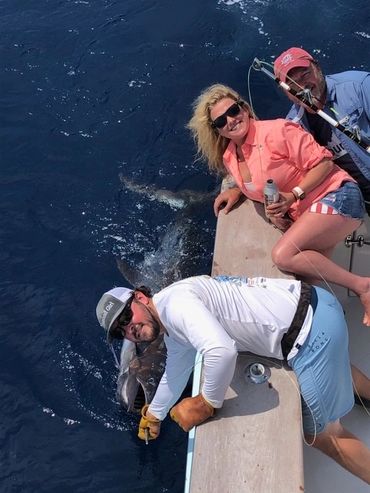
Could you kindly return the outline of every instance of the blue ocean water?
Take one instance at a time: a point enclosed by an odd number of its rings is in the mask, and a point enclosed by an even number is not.
[[[115,401],[116,370],[95,317],[95,305],[102,292],[115,285],[125,285],[152,277],[155,289],[159,285],[161,272],[173,278],[210,271],[215,225],[210,196],[218,181],[209,176],[203,163],[194,162],[194,149],[185,125],[191,115],[191,103],[203,87],[218,81],[227,83],[247,96],[247,71],[254,57],[272,62],[274,56],[291,45],[300,45],[316,54],[327,74],[351,68],[369,70],[370,8],[367,0],[315,0],[309,3],[268,0],[140,0],[1,0],[0,5],[0,59],[1,203],[0,358],[0,491],[4,493],[181,492],[183,488],[186,453],[186,435],[167,419],[164,423],[160,439],[147,446],[136,438],[137,418],[124,412]],[[261,118],[283,116],[290,104],[263,74],[251,72],[251,88],[255,110]],[[162,199],[155,190],[167,189],[179,195],[189,190],[197,198],[191,204]],[[128,265],[125,279],[115,263],[118,256]]]

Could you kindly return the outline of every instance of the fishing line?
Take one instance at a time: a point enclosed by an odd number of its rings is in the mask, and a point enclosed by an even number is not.
[[[359,393],[353,379],[352,380],[353,388],[354,388],[356,395],[358,398],[367,415],[370,417],[370,413],[368,409],[365,405],[360,394]]]
[[[261,356],[257,355],[258,359],[264,361],[267,366],[273,365],[278,369],[282,369],[283,372],[290,381],[300,397],[303,399],[311,415],[312,420],[314,424],[314,433],[312,442],[310,444],[306,439],[304,433],[303,426],[303,422],[301,419],[301,432],[302,438],[304,442],[307,446],[312,446],[315,442],[317,435],[317,428],[315,418],[312,409],[302,395],[299,387],[295,381],[290,375],[288,371],[286,370],[282,364],[280,365],[275,361],[270,360]],[[194,370],[198,365],[202,365],[203,361],[202,358],[195,359],[195,363],[182,371],[181,375],[186,373],[190,370]],[[171,379],[167,379],[167,382],[170,382],[174,377]]]
[[[306,261],[318,278],[318,280],[321,280],[331,293],[335,296],[335,294],[332,288],[326,279],[316,267],[310,260],[305,253],[305,250],[302,251],[295,243],[293,240],[289,239],[289,243],[304,257]],[[252,105],[251,91],[250,80],[250,72],[253,67],[253,63],[249,66],[247,82],[248,86],[248,92],[249,102],[254,113],[255,113],[254,109]],[[259,154],[260,171],[262,177],[265,173],[263,169],[261,151],[261,146],[258,142],[257,146]],[[267,62],[259,61],[260,65],[265,65],[273,69],[273,65]],[[286,77],[293,82],[304,92],[304,87],[301,86],[288,76]],[[265,176],[266,179],[270,177]],[[319,250],[316,252],[320,254]]]
[[[253,113],[256,114],[253,104],[252,99],[250,87],[250,76],[252,68],[252,64],[251,64],[248,70],[247,81],[248,98],[248,102],[251,108]]]
[[[336,297],[334,292],[332,288],[324,276],[317,268],[308,257],[306,253],[300,249],[300,248],[293,240],[289,238],[288,240],[291,245],[300,253],[308,264],[316,274],[318,278],[322,281],[332,295]],[[249,67],[247,80],[249,103],[254,113],[256,113],[253,106],[251,94],[250,77],[251,68],[253,67],[253,64]],[[352,384],[358,398],[369,417],[370,417],[370,413],[364,404],[359,394],[352,377],[352,371],[351,376]],[[261,146],[257,145],[259,153],[260,170],[262,176],[262,165]],[[317,435],[316,430],[316,422],[315,425],[315,434],[312,443],[310,444],[307,443],[304,437],[303,430],[302,433],[303,439],[307,445],[312,446],[315,441]],[[294,81],[291,77],[287,76],[288,79],[294,83],[303,91],[305,90],[304,88]],[[286,372],[288,377],[289,377],[296,388],[301,395],[300,391],[293,379],[291,379],[290,375]],[[268,66],[273,70],[273,65],[267,62],[261,62],[260,63]],[[311,409],[305,401],[308,407],[314,422],[313,414]],[[327,259],[331,261],[330,257]],[[285,370],[285,368],[281,367]]]
[[[316,421],[312,409],[302,394],[299,387],[294,379],[290,375],[286,368],[281,364],[279,365],[276,361],[270,360],[261,356],[258,356],[258,359],[264,360],[267,365],[275,365],[275,368],[284,370],[282,371],[290,381],[297,392],[299,397],[303,399],[311,415],[312,420],[314,425],[314,433],[313,438],[311,444],[306,440],[305,435],[303,428],[303,420],[301,420],[301,435],[304,442],[307,446],[312,447],[315,442],[317,435],[317,430]]]
[[[289,243],[294,246],[299,253],[303,256],[306,262],[310,265],[312,269],[317,275],[328,289],[328,290],[336,299],[336,295],[326,279],[311,261],[305,253],[305,249],[303,252],[300,248],[292,239],[288,239]],[[370,414],[363,402],[357,390],[352,376],[352,371],[351,374],[351,378],[353,387],[360,401],[362,406],[370,418]],[[302,438],[306,444],[310,446],[314,443],[317,435],[316,430],[316,423],[315,426],[315,433],[314,438],[311,445],[307,443],[304,437]],[[259,155],[260,161],[261,173],[262,175],[262,159],[260,151],[260,147],[258,144]],[[315,423],[311,409],[309,407],[307,402],[305,401],[310,411],[313,420]],[[327,259],[331,261],[330,257]]]
[[[259,355],[255,355],[259,358],[257,359],[264,361],[267,366],[271,365],[275,365],[275,368],[283,370],[283,374],[288,378],[298,394],[300,398],[304,401],[306,406],[309,411],[314,427],[314,432],[313,437],[311,442],[306,441],[305,433],[303,427],[303,418],[300,423],[301,433],[302,439],[307,446],[312,447],[316,441],[317,435],[317,429],[316,420],[313,412],[311,407],[302,394],[300,390],[299,386],[295,380],[291,377],[290,373],[286,369],[283,364],[280,364],[274,360],[269,359]],[[194,364],[183,370],[182,374],[186,373],[190,370],[195,370],[197,366],[202,365],[203,361],[201,357],[195,358]],[[351,378],[353,387],[360,401],[368,416],[370,417],[370,413],[364,404],[358,392],[353,380],[351,371]],[[171,381],[171,378],[166,381]],[[200,393],[200,386],[198,391]]]
[[[114,347],[112,343],[108,344],[111,351],[113,355],[116,369],[120,370],[120,363],[116,354]]]

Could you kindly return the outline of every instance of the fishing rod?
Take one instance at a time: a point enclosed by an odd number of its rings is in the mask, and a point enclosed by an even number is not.
[[[264,62],[256,58],[252,62],[252,68],[257,71],[261,71],[276,82],[282,89],[287,91],[321,117],[331,125],[340,131],[361,147],[367,152],[370,153],[370,146],[361,140],[360,132],[355,132],[344,126],[344,125],[337,121],[314,104],[310,89],[305,89],[297,91],[281,80],[263,66]]]

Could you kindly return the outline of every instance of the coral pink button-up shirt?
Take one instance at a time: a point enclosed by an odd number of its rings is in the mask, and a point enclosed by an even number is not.
[[[267,179],[273,179],[280,191],[289,193],[296,186],[298,186],[309,170],[313,168],[325,158],[333,158],[330,151],[316,143],[312,136],[297,124],[287,120],[281,119],[261,121],[250,119],[250,125],[246,139],[242,146],[242,151],[247,165],[251,174],[251,186],[247,189],[240,172],[235,143],[231,140],[223,156],[224,165],[235,181],[240,190],[249,198],[256,201],[263,202],[263,189]],[[306,195],[305,199],[293,203],[288,212],[292,219],[296,220],[306,209],[330,192],[338,189],[343,182],[355,180],[348,173],[335,165],[333,169],[323,182]]]

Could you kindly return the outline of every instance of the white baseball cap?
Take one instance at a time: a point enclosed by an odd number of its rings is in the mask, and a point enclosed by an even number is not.
[[[100,325],[105,329],[108,343],[112,343],[112,337],[110,333],[110,330],[114,322],[125,308],[129,299],[130,299],[134,292],[133,290],[123,287],[116,287],[104,293],[97,305],[96,310],[96,314]]]

